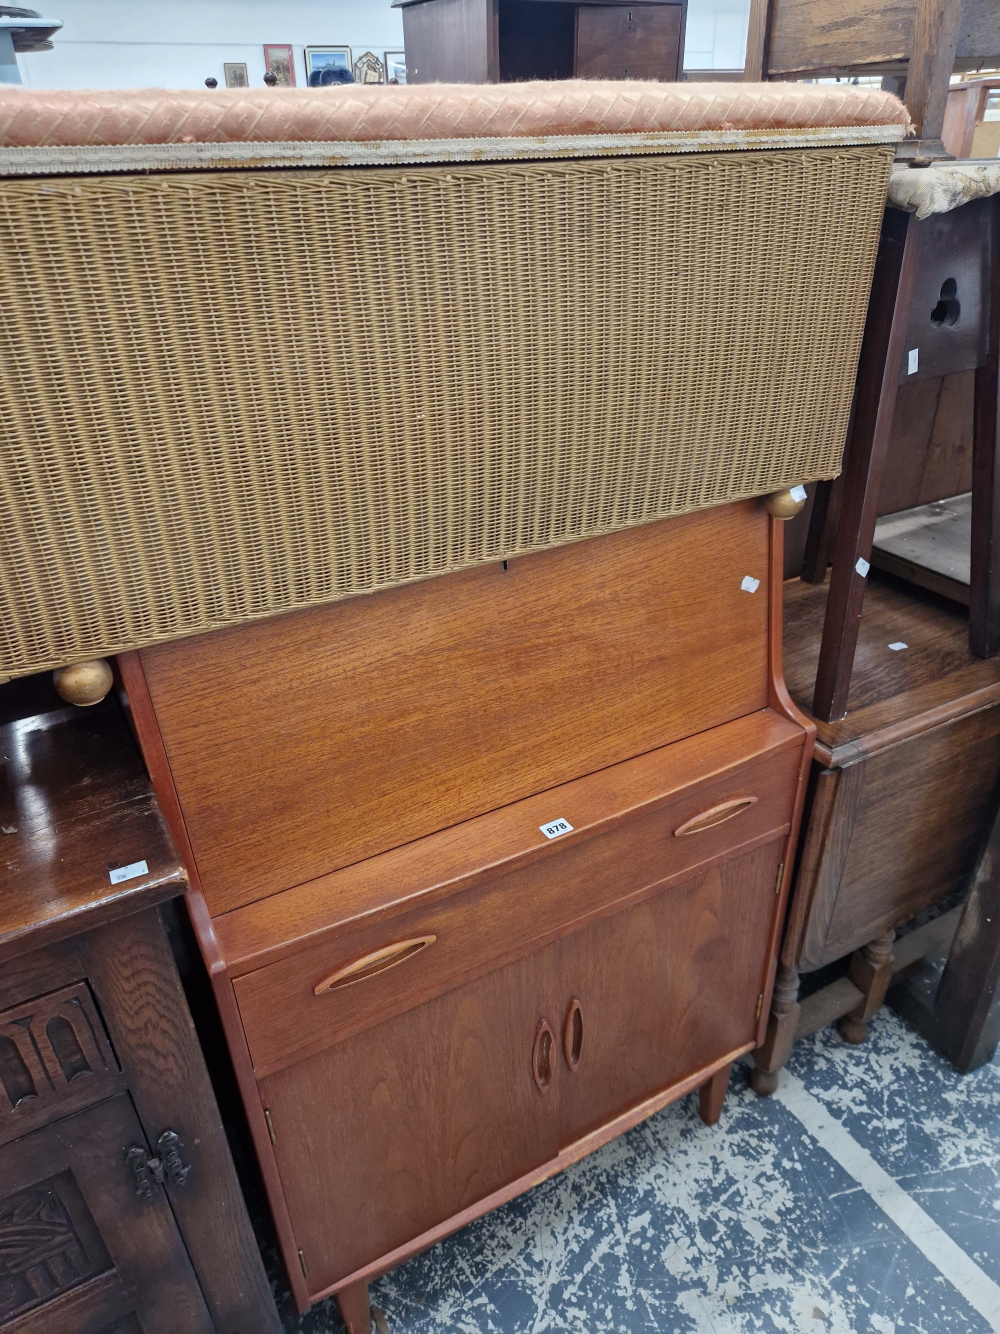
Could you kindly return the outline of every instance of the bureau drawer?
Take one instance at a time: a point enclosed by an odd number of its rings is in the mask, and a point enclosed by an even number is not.
[[[411,911],[373,911],[354,923],[312,935],[313,942],[271,964],[235,978],[234,986],[256,1072],[260,1078],[530,951],[699,868],[788,834],[805,733],[789,724],[780,725],[781,743],[756,754],[736,756],[703,779],[677,787],[673,753],[691,744],[669,747],[558,788],[447,832],[450,848],[467,836],[470,862],[464,875],[453,876],[446,890],[419,895]],[[403,876],[407,858],[419,867],[430,863],[426,839],[385,855],[385,872]],[[501,824],[512,847],[502,859],[491,852],[491,824]],[[560,819],[573,829],[546,843],[538,826]],[[339,874],[378,876],[380,857]],[[325,887],[332,906],[337,901],[337,884]],[[392,901],[392,885],[385,885],[385,898]],[[429,892],[436,882],[426,871]]]

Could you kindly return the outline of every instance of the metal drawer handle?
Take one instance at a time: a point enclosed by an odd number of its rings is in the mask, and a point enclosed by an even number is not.
[[[685,836],[697,833],[722,823],[745,811],[759,799],[755,796],[730,799],[691,818],[674,831],[675,836]]]
[[[436,940],[436,935],[428,935],[391,944],[339,968],[315,985],[314,994],[319,995],[331,990],[343,987],[376,975],[414,956]]]

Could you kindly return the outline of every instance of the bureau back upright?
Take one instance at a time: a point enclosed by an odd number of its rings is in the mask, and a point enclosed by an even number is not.
[[[4,668],[13,675],[115,653],[137,733],[193,885],[188,903],[219,1002],[295,1295],[301,1307],[335,1291],[353,1332],[368,1326],[368,1280],[695,1088],[706,1120],[718,1118],[731,1064],[763,1036],[812,732],[789,700],[780,675],[781,520],[801,503],[787,488],[838,472],[889,164],[906,116],[896,99],[870,89],[569,83],[496,88],[433,87],[262,94],[20,95],[3,100],[3,236],[15,260],[0,277],[15,317],[4,327],[3,409],[11,423],[0,493],[8,569]]]

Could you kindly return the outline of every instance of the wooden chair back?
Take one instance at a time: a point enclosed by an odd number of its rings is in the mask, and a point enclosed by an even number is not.
[[[751,0],[745,75],[746,80],[792,79],[877,73],[896,80],[916,128],[917,137],[901,146],[900,157],[925,158],[948,156],[941,141],[951,73],[956,69],[974,69],[1000,57],[1000,26],[997,22],[995,0],[878,0],[874,4],[869,0]]]

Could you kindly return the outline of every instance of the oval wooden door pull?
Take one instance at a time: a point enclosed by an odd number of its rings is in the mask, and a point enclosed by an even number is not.
[[[583,1039],[583,1030],[582,1007],[579,999],[573,997],[570,1002],[564,1023],[563,1032],[563,1050],[566,1063],[571,1071],[575,1071],[579,1064],[582,1053]]]
[[[539,1024],[532,1049],[532,1072],[535,1082],[541,1093],[547,1092],[553,1078],[553,1056],[555,1045],[553,1030],[547,1020],[543,1019]]]
[[[374,976],[412,957],[437,940],[434,934],[393,943],[343,966],[317,983],[313,993],[318,995]]]
[[[722,823],[749,809],[758,799],[755,795],[727,800],[689,819],[674,831],[675,836],[685,836],[698,833]]]

